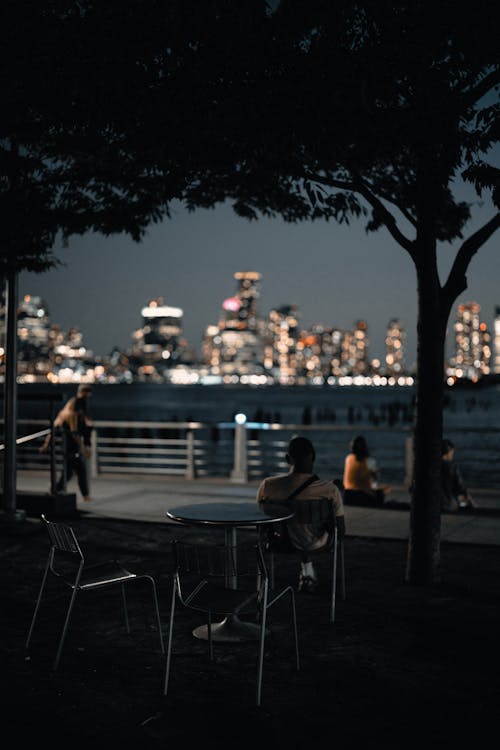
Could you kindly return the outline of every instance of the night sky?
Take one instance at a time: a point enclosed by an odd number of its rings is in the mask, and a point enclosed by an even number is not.
[[[416,316],[417,304],[415,270],[409,257],[384,228],[374,234],[366,234],[362,220],[355,220],[348,226],[325,221],[288,224],[278,218],[250,222],[236,216],[228,203],[213,210],[185,211],[180,205],[174,208],[172,218],[152,226],[139,244],[124,235],[109,237],[91,234],[71,239],[67,248],[60,248],[57,254],[65,263],[64,267],[40,275],[24,273],[20,275],[19,294],[29,293],[43,297],[48,305],[52,322],[66,330],[75,325],[82,331],[85,345],[97,355],[105,355],[115,346],[125,349],[131,345],[131,332],[141,325],[141,309],[152,298],[162,296],[166,304],[184,309],[184,334],[198,352],[205,326],[218,321],[222,301],[236,291],[235,271],[253,270],[262,274],[259,314],[266,315],[271,307],[286,304],[298,305],[303,328],[316,323],[350,329],[356,319],[365,319],[368,323],[371,356],[383,356],[385,328],[392,317],[400,318],[407,331],[407,365],[414,363],[416,348]],[[457,302],[475,300],[481,305],[481,317],[491,329],[496,304],[500,305],[498,233],[480,250],[472,262],[468,276],[469,287]],[[490,202],[475,208],[475,218],[467,227],[476,228],[493,215]],[[442,272],[448,269],[459,243],[442,245],[439,255]],[[456,305],[451,316],[448,337],[448,352],[453,341],[452,326]],[[477,197],[469,192],[466,196],[477,202]]]

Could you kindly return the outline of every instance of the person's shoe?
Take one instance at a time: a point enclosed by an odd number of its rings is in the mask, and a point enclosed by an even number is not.
[[[317,590],[318,584],[317,580],[310,576],[304,575],[301,573],[299,577],[298,591],[309,593],[313,593]]]

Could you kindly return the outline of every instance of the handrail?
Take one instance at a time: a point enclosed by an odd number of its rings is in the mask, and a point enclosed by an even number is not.
[[[51,429],[47,427],[47,429],[16,439],[16,445],[23,444],[40,437],[51,433]],[[0,444],[0,451],[5,450],[5,444]]]
[[[93,420],[90,461],[88,467],[91,476],[106,473],[182,474],[187,478],[210,476],[229,476],[235,483],[287,471],[288,467],[284,460],[287,441],[295,432],[311,435],[316,448],[318,470],[326,475],[342,473],[343,457],[350,433],[369,432],[374,451],[390,484],[409,486],[413,470],[413,452],[411,426],[407,424],[336,424],[315,423],[310,425],[250,422],[239,424],[234,422],[158,421]],[[453,440],[458,430],[463,436],[460,446],[462,467],[472,486],[481,487],[484,480],[485,457],[495,455],[500,426],[475,428],[451,425],[449,431]],[[16,423],[39,431],[17,440],[27,444],[20,446],[18,467],[36,470],[47,465],[47,457],[39,454],[33,441],[47,433],[45,420],[21,419]],[[51,460],[51,486],[55,485],[56,453],[59,464],[64,471],[65,437],[54,431],[52,423]],[[500,487],[500,466],[488,459],[488,474],[493,477],[493,483]],[[481,446],[474,438],[475,433],[481,436]]]

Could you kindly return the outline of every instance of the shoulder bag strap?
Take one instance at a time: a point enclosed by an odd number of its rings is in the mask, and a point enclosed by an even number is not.
[[[297,496],[309,485],[320,478],[314,474],[309,477],[297,488],[290,494],[286,501],[287,504],[293,499]]]

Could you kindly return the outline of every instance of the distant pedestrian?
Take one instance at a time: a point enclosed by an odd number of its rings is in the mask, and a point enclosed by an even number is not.
[[[443,439],[441,451],[441,485],[442,489],[441,502],[441,510],[445,512],[452,512],[463,509],[478,508],[477,504],[468,491],[466,487],[459,467],[454,460],[455,447],[452,441],[448,439]]]

